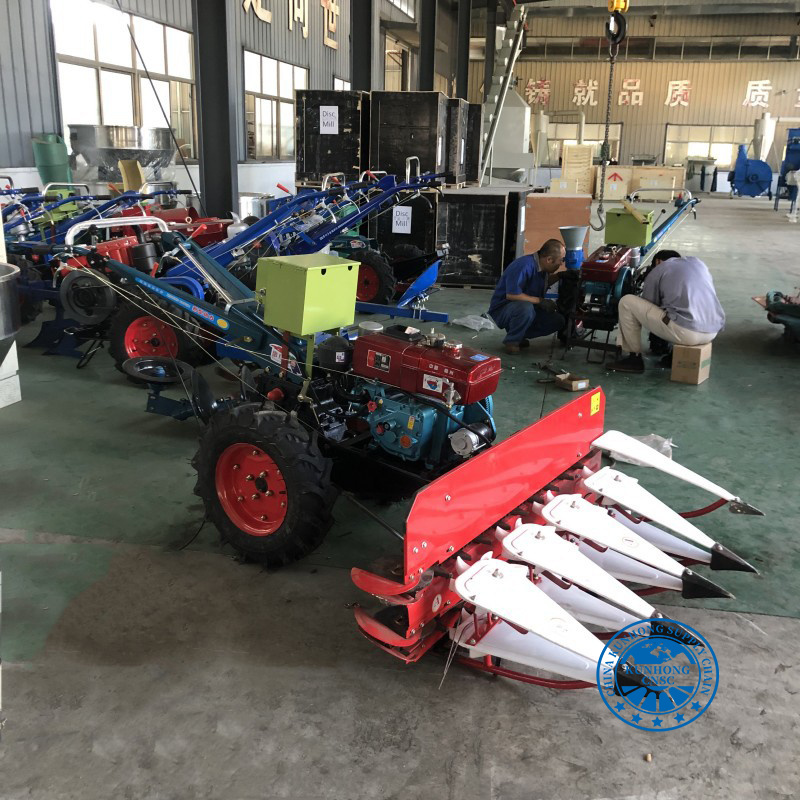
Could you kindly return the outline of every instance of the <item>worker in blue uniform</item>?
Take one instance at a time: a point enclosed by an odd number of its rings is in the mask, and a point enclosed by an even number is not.
[[[520,257],[507,266],[496,285],[489,309],[489,314],[499,327],[506,331],[504,346],[506,354],[515,354],[530,344],[529,340],[561,331],[566,325],[566,318],[557,311],[555,300],[545,298],[546,289],[557,280],[556,274],[566,269],[564,265],[566,251],[562,240],[550,239],[544,243],[537,253]]]

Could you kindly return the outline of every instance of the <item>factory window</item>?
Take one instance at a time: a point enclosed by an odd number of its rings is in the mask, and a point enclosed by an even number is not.
[[[349,91],[351,88],[351,82],[341,79],[334,77],[334,90],[341,91]]]
[[[244,72],[246,143],[247,158],[251,160],[269,159],[280,160],[292,160],[295,155],[294,129],[295,125],[295,110],[294,103],[295,91],[307,88],[309,70],[244,50]]]
[[[385,35],[385,44],[384,89],[388,91],[408,91],[410,87],[410,54],[409,49],[391,36]]]
[[[413,19],[415,18],[415,0],[389,0],[390,4],[396,7],[402,11],[408,16]]]
[[[578,123],[550,123],[548,127],[548,142],[549,164],[544,166],[556,167],[560,165],[564,144],[576,144],[578,139]],[[604,124],[594,124],[586,123],[584,130],[584,144],[592,145],[594,149],[593,158],[594,163],[600,162],[602,144],[604,139],[605,128]],[[611,124],[609,132],[610,156],[612,161],[618,161],[620,149],[622,124]]]
[[[703,38],[691,37],[629,37],[622,43],[619,53],[619,60],[699,61],[714,60],[797,60],[800,56],[797,35],[789,36],[723,36]],[[560,60],[564,61],[587,60],[607,61],[608,53],[606,40],[601,38],[529,37],[521,56],[521,60]]]
[[[749,144],[753,135],[753,126],[667,125],[666,144],[664,158],[664,165],[686,165],[687,159],[694,158],[710,158],[714,160],[714,166],[726,170],[734,166],[739,144]]]
[[[665,37],[656,39],[654,58],[656,60],[682,60],[684,38],[677,38]]]
[[[191,34],[141,17],[124,13],[102,3],[85,0],[50,0],[57,61],[62,120],[65,139],[69,140],[69,124],[96,124],[122,126],[165,127],[171,125],[185,157],[193,158],[196,152],[193,71],[193,38]],[[133,31],[138,53],[130,36],[129,25]],[[170,122],[165,121],[162,106]],[[145,72],[151,73],[152,85]]]

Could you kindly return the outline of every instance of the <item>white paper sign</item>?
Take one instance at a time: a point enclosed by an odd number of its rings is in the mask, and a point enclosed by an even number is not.
[[[407,234],[411,234],[412,211],[412,207],[408,206],[396,206],[393,210],[393,216],[392,233]]]
[[[339,133],[338,118],[338,106],[320,106],[320,134],[334,135]]]

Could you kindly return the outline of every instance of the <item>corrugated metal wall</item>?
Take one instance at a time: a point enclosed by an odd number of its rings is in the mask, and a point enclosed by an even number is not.
[[[637,62],[619,63],[616,69],[613,93],[612,122],[622,124],[621,163],[628,163],[632,154],[651,154],[663,159],[667,124],[722,125],[751,125],[766,109],[774,116],[800,116],[800,108],[794,106],[800,96],[800,66],[795,62]],[[520,79],[518,91],[522,94],[528,80],[549,79],[552,95],[544,111],[578,110],[573,101],[574,84],[579,81],[597,80],[597,106],[582,106],[588,123],[604,122],[609,64],[598,62],[518,62],[515,73]],[[748,81],[770,80],[773,88],[768,109],[744,106]],[[688,107],[672,107],[665,105],[669,81],[690,80],[691,93]],[[618,96],[625,79],[639,79],[644,96],[642,107],[618,106]],[[469,98],[471,102],[480,102],[483,79],[483,62],[473,62],[470,66]],[[779,131],[776,141],[781,141],[784,135]]]
[[[123,10],[156,21],[189,31],[192,31],[192,5],[191,0],[119,0]],[[116,0],[99,0],[114,8],[118,8]]]
[[[226,0],[229,4],[229,62],[234,73],[235,88],[234,95],[237,101],[238,160],[244,161],[246,156],[245,136],[243,50],[247,49],[309,70],[309,89],[333,89],[334,76],[349,81],[351,77],[350,42],[351,27],[350,4],[348,0],[339,0],[340,13],[335,38],[339,45],[336,50],[323,45],[324,23],[323,9],[319,0],[308,0],[308,37],[304,38],[298,22],[294,23],[293,30],[289,30],[289,0],[272,0],[263,5],[272,12],[272,23],[262,22],[252,11],[245,13],[241,0]]]
[[[31,136],[38,133],[55,131],[58,127],[57,102],[54,77],[54,55],[49,20],[48,0],[1,0],[0,5],[0,166],[9,167],[33,166]]]
[[[775,34],[796,35],[798,31],[794,15],[784,14],[702,16],[691,15],[658,17],[651,26],[647,15],[628,14],[626,18],[628,36],[688,36],[699,37],[706,36],[747,35],[751,36]],[[548,17],[537,15],[535,5],[528,17],[529,37],[548,36],[570,36],[603,37],[606,18],[602,16]]]

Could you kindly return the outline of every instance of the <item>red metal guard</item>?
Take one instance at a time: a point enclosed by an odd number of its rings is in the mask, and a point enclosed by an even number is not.
[[[579,397],[530,426],[444,475],[417,493],[406,522],[405,551],[405,579],[409,582],[430,567],[444,561],[511,512],[524,501],[581,459],[591,450],[591,443],[603,433],[605,397],[600,388]]]

